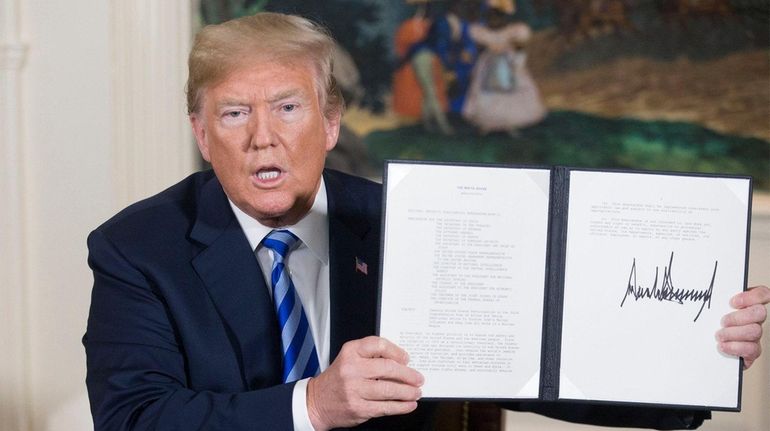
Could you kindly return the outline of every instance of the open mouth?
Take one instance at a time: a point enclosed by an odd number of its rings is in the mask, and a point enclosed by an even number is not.
[[[266,186],[275,186],[280,182],[284,175],[284,171],[278,167],[273,166],[269,167],[264,167],[256,171],[253,175],[254,180],[256,185]]]
[[[260,170],[256,173],[256,177],[261,181],[268,181],[276,179],[279,177],[281,173],[280,169],[274,168],[269,168]]]

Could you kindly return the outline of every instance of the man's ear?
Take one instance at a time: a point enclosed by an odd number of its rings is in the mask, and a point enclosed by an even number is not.
[[[204,125],[204,120],[197,113],[192,113],[189,117],[191,126],[196,139],[197,145],[202,156],[204,160],[210,163],[209,148],[207,140],[206,131]]]
[[[339,132],[341,124],[341,113],[338,109],[335,112],[325,117],[326,139],[326,151],[329,152],[336,146],[339,135]]]

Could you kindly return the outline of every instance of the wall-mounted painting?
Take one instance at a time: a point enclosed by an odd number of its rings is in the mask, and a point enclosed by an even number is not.
[[[339,147],[330,155],[328,164],[348,171],[376,177],[385,159],[395,158],[640,169],[751,174],[759,188],[770,189],[770,3],[763,0],[208,0],[201,0],[200,15],[206,24],[261,11],[275,11],[301,14],[325,25],[340,44],[335,57],[335,75],[344,91],[348,105]]]

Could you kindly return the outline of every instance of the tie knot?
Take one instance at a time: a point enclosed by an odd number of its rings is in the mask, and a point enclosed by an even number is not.
[[[294,234],[287,230],[273,230],[267,235],[263,241],[263,245],[277,254],[282,258],[285,258],[288,253],[295,245],[299,239]]]

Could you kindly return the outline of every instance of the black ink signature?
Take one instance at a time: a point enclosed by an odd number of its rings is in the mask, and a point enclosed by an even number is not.
[[[664,267],[662,285],[658,288],[659,269],[656,265],[654,281],[652,287],[645,287],[637,285],[635,257],[633,260],[626,291],[620,306],[623,306],[627,297],[631,294],[635,300],[644,299],[655,299],[659,301],[669,301],[681,304],[685,301],[696,302],[702,301],[701,306],[693,322],[697,321],[703,310],[706,305],[710,309],[712,295],[718,262],[715,260],[714,269],[708,289],[704,290],[684,289],[678,289],[674,287],[672,276],[672,272],[674,253],[672,251],[668,265]]]

